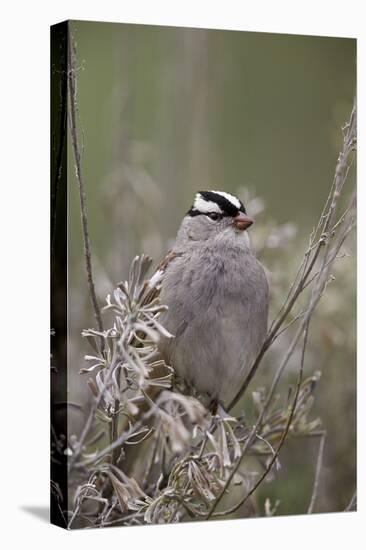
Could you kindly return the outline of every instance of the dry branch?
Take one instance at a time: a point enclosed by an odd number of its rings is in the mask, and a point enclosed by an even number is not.
[[[71,31],[69,31],[68,58],[68,78],[69,100],[69,128],[72,140],[72,145],[75,163],[75,173],[79,191],[81,219],[84,249],[85,264],[90,296],[99,332],[103,332],[103,324],[100,309],[96,295],[93,274],[91,252],[91,247],[89,234],[85,187],[82,174],[81,165],[81,157],[77,127],[77,99],[76,74],[76,57],[75,46]]]

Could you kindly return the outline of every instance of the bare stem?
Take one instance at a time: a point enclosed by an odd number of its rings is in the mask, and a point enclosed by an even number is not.
[[[96,295],[93,277],[90,239],[89,234],[85,188],[82,175],[81,166],[81,157],[77,129],[77,104],[75,56],[76,57],[75,45],[69,30],[68,59],[68,77],[69,99],[70,103],[69,108],[69,127],[72,140],[72,144],[75,163],[75,173],[79,191],[81,215],[81,220],[84,248],[85,264],[90,295],[95,317],[97,322],[98,330],[103,333],[103,324],[100,309]]]
[[[318,492],[319,483],[322,467],[324,448],[326,437],[326,431],[323,431],[320,437],[319,447],[317,460],[315,476],[312,494],[310,503],[307,512],[309,514],[313,513],[314,508]]]

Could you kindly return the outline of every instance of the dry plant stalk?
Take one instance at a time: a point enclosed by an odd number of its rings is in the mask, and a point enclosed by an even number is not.
[[[344,191],[356,144],[356,107],[353,108],[349,122],[343,130],[343,147],[339,156],[331,189],[296,276],[280,311],[272,323],[263,347],[229,410],[239,403],[261,364],[263,358],[278,337],[291,326],[298,325],[280,362],[267,392],[253,392],[253,409],[257,416],[255,424],[250,427],[241,418],[222,414],[213,415],[203,406],[199,395],[186,395],[177,390],[174,375],[174,365],[165,365],[158,356],[158,343],[161,335],[172,337],[159,322],[159,316],[165,309],[159,298],[160,281],[147,276],[152,261],[145,255],[134,258],[128,280],[120,284],[107,299],[104,311],[108,311],[112,319],[109,328],[104,329],[92,279],[90,245],[87,228],[87,219],[76,124],[75,57],[71,46],[69,62],[70,131],[72,136],[81,203],[84,246],[89,288],[98,326],[97,330],[87,329],[81,334],[91,345],[92,354],[85,357],[88,365],[79,371],[88,377],[87,382],[92,393],[92,405],[80,437],[70,437],[68,442],[69,470],[74,498],[74,508],[68,511],[68,527],[93,527],[176,522],[196,518],[207,519],[231,515],[242,506],[275,468],[282,447],[288,437],[319,437],[320,442],[313,490],[308,512],[312,513],[316,502],[326,435],[319,419],[309,420],[315,389],[321,373],[317,372],[304,380],[304,367],[311,320],[332,276],[331,269],[347,237],[355,226],[355,192],[351,193],[351,199],[345,212],[337,218],[337,206]],[[292,400],[280,407],[276,390],[286,367],[301,342],[301,350],[296,387]],[[264,470],[255,476],[242,465],[246,455],[266,460]],[[141,450],[135,468],[131,473],[124,470],[125,455],[132,446]],[[242,494],[235,505],[222,508],[222,498],[231,492],[233,484],[241,486]],[[307,305],[294,315],[293,311],[301,295]],[[267,501],[265,514],[272,515],[276,510]],[[137,469],[143,456],[143,473]]]
[[[67,80],[68,84],[69,100],[69,128],[71,136],[75,165],[75,171],[79,192],[82,232],[83,236],[85,264],[90,295],[99,331],[103,331],[103,324],[99,306],[95,290],[95,286],[93,276],[90,239],[89,235],[87,211],[86,200],[86,196],[81,167],[81,151],[79,143],[77,127],[77,95],[76,72],[75,60],[76,54],[75,44],[71,34],[69,32],[68,57],[68,76]]]

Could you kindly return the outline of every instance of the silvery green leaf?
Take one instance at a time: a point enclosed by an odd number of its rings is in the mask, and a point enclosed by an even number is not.
[[[113,420],[112,419],[106,415],[99,409],[97,409],[96,413],[96,417],[100,420],[104,422],[109,423]]]
[[[153,342],[158,343],[160,339],[159,334],[157,331],[151,328],[145,323],[137,322],[134,327],[134,331],[135,333],[139,331],[144,332]]]
[[[95,356],[85,355],[84,358],[87,361],[96,361],[102,363],[106,362],[102,360],[101,359],[98,355],[98,357]]]
[[[126,444],[129,445],[137,445],[141,443],[147,439],[154,433],[153,429],[146,429],[148,428],[141,430],[133,434],[126,440]],[[132,440],[132,438],[136,437],[142,434],[141,438],[137,440]]]
[[[87,368],[86,367],[82,368],[79,370],[79,374],[82,374],[94,371],[97,367],[102,366],[103,366],[103,363],[97,363]]]
[[[174,335],[164,328],[163,325],[158,322],[156,318],[152,318],[151,321],[155,326],[160,333],[167,338],[174,338]]]

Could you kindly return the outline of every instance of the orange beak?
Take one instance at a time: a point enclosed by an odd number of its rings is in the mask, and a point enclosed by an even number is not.
[[[250,227],[253,223],[254,223],[252,219],[250,218],[245,214],[241,212],[239,212],[239,214],[234,218],[233,223],[234,227],[239,230],[243,231]]]

